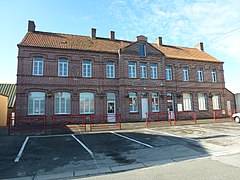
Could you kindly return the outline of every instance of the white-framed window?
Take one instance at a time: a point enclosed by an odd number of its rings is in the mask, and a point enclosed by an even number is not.
[[[129,62],[128,65],[128,72],[129,78],[136,78],[137,77],[136,72],[136,63],[134,62]]]
[[[153,79],[157,79],[157,64],[150,64],[150,78]]]
[[[217,94],[212,97],[213,110],[217,110],[221,109],[221,105],[220,96],[221,95]]]
[[[71,112],[71,102],[70,93],[64,92],[57,92],[59,93],[55,93],[54,98],[55,102],[54,103],[54,113],[57,114],[70,114]]]
[[[93,114],[94,112],[94,95],[93,93],[83,92],[85,93],[80,93],[80,114]]]
[[[66,59],[59,59],[58,62],[58,76],[60,76],[67,77],[68,75],[68,60]]]
[[[212,69],[211,72],[212,82],[217,82],[217,74],[216,69]]]
[[[198,94],[198,100],[199,110],[207,110],[207,98],[206,94]]]
[[[130,93],[129,94],[129,103],[130,113],[137,112],[138,112],[138,102],[137,93],[132,92]]]
[[[203,69],[201,67],[200,70],[199,68],[197,72],[198,78],[198,82],[203,82],[204,81],[203,78]]]
[[[146,46],[144,44],[140,44],[139,47],[140,58],[141,57],[146,57]]]
[[[183,81],[189,81],[189,71],[188,67],[183,67],[182,70]]]
[[[42,57],[34,57],[33,60],[33,75],[38,76],[43,76],[43,72],[44,60]]]
[[[192,98],[191,94],[185,93],[183,93],[183,105],[184,111],[191,111],[192,109]]]
[[[166,80],[172,80],[172,67],[169,65],[167,65],[165,69],[166,76]]]
[[[141,63],[140,66],[140,78],[147,78],[147,68],[146,63]]]
[[[109,78],[115,78],[115,63],[113,62],[107,62],[106,67],[106,77]]]
[[[82,76],[85,77],[92,77],[92,62],[88,60],[84,60],[82,66]]]
[[[41,92],[31,92],[29,93],[28,94],[28,115],[44,115],[45,113],[45,93]]]
[[[158,93],[152,93],[152,112],[159,112],[159,98]]]

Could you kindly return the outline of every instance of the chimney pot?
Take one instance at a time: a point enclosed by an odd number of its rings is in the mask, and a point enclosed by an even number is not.
[[[204,52],[204,47],[202,42],[198,43],[195,45],[195,49],[196,48],[201,51]]]
[[[29,20],[28,23],[28,31],[30,32],[34,32],[36,27],[34,21]]]
[[[96,30],[97,29],[93,28],[92,27],[90,37],[93,39],[97,38],[96,37]]]
[[[114,31],[110,31],[110,39],[113,40],[115,39],[115,32]]]
[[[163,46],[162,41],[162,37],[158,37],[157,39],[156,37],[156,41],[157,45],[161,46],[162,44]]]

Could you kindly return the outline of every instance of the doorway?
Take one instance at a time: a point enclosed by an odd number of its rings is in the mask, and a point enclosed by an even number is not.
[[[167,108],[169,119],[173,120],[174,118],[174,98],[172,93],[167,93]]]
[[[107,93],[107,118],[108,122],[116,122],[116,108],[115,103],[116,103],[115,101],[116,97],[115,99],[115,94],[113,93]]]
[[[141,99],[142,113],[142,119],[146,119],[146,113],[148,113],[148,104],[147,93],[141,93]]]

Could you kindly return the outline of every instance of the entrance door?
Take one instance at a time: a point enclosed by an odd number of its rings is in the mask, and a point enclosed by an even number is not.
[[[108,101],[107,104],[107,108],[108,122],[116,122],[116,118],[115,107],[115,101]]]
[[[147,93],[143,93],[141,94],[141,98],[142,112],[142,119],[145,119],[146,117],[146,113],[148,113],[148,104]]]
[[[169,119],[173,120],[174,118],[174,103],[173,94],[171,93],[167,93],[167,108]]]

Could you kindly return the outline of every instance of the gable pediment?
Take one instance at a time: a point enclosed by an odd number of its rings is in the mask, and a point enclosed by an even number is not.
[[[135,55],[141,57],[141,53],[140,50],[141,52],[141,47],[139,46],[144,46],[146,55],[146,57],[149,56],[164,56],[164,53],[157,49],[149,43],[145,41],[137,41],[135,42],[134,42],[127,46],[121,49],[121,52],[124,54],[128,54]],[[137,36],[140,37],[145,37],[143,36]]]

